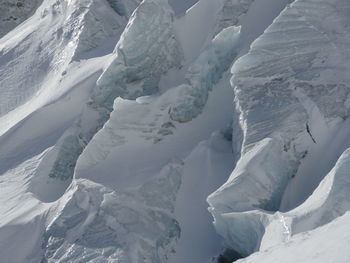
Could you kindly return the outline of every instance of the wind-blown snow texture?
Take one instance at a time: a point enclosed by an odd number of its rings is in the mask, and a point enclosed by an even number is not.
[[[112,262],[132,263],[229,262],[245,256],[237,262],[289,262],[346,263],[350,261],[348,221],[350,206],[350,145],[349,141],[350,72],[350,3],[346,0],[204,0],[194,1],[174,0],[71,0],[15,1],[5,0],[0,6],[0,261],[15,263]]]
[[[41,0],[34,0],[30,1],[22,0],[4,0],[1,2],[0,11],[1,22],[0,29],[0,37],[4,36],[7,33],[24,21],[31,16],[42,2]]]

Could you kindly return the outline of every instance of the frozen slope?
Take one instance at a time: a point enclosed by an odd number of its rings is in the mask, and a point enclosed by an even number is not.
[[[50,207],[36,199],[28,190],[31,179],[35,176],[35,172],[45,152],[28,158],[15,168],[9,170],[5,173],[2,173],[0,177],[0,185],[1,189],[0,198],[1,205],[0,212],[0,254],[2,262],[10,262],[19,263],[26,262],[31,263],[40,262],[40,247],[43,231],[45,227],[45,215]]]
[[[29,19],[5,36],[0,39],[0,90],[1,94],[0,105],[0,116],[2,124],[0,128],[0,135],[5,132],[37,109],[53,101],[61,96],[71,88],[61,84],[66,78],[66,74],[70,64],[78,57],[91,49],[101,45],[105,41],[121,33],[126,24],[127,19],[116,14],[106,1],[97,2],[92,0],[80,1],[56,1],[46,0]]]

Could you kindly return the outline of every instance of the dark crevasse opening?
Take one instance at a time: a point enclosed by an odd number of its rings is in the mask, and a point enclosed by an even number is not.
[[[199,1],[197,0],[168,0],[169,3],[172,7],[176,15],[179,16],[183,15],[186,11],[188,9],[196,3]]]
[[[225,249],[218,257],[216,261],[218,263],[231,263],[243,258],[239,253],[231,249]]]

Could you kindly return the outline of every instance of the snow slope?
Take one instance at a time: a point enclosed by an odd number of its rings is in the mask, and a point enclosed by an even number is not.
[[[0,130],[2,134],[36,110],[45,105],[52,102],[67,92],[74,85],[61,85],[62,80],[68,79],[65,75],[74,58],[94,47],[101,45],[104,41],[121,32],[126,24],[126,19],[118,16],[104,0],[97,5],[93,0],[67,2],[46,0],[37,10],[35,14],[0,40],[1,59],[0,64],[0,90],[2,95],[0,101],[0,116],[2,124]],[[84,5],[90,8],[77,8]],[[97,19],[100,23],[92,23]]]
[[[7,33],[27,19],[34,13],[42,1],[40,0],[27,1],[23,0],[19,1],[15,0],[5,0],[1,2],[0,11],[1,22],[0,29],[0,37],[3,37]]]
[[[349,213],[346,213],[345,215],[322,227],[309,232],[304,232],[295,236],[287,242],[270,248],[254,254],[246,259],[235,261],[241,263],[253,263],[257,262],[262,263],[280,262],[282,261],[288,263],[298,262],[302,263],[335,262],[348,262],[350,258],[348,247],[350,246],[348,223],[349,217]]]

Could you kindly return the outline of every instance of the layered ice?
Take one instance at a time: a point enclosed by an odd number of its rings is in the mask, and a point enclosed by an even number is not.
[[[350,210],[350,197],[348,192],[350,181],[349,169],[350,163],[350,149],[347,149],[341,156],[334,167],[321,182],[320,184],[313,193],[303,204],[289,212],[285,213],[286,218],[291,217],[291,233],[295,234],[311,230],[328,223],[334,219],[345,214],[346,212]]]
[[[268,251],[277,245],[280,246],[286,246],[301,233],[305,233],[321,227],[346,214],[350,208],[349,203],[350,197],[348,193],[349,181],[349,156],[350,152],[348,148],[341,156],[335,166],[323,180],[310,197],[302,204],[289,212],[284,213],[280,212],[272,213],[268,213],[261,210],[253,210],[245,212],[228,212],[215,217],[215,226],[217,230],[225,239],[227,245],[233,247],[243,255],[248,255],[255,251]],[[230,230],[236,229],[234,233]]]
[[[65,180],[72,178],[76,161],[84,148],[94,135],[104,124],[108,120],[109,115],[113,108],[113,102],[118,97],[134,98],[140,95],[149,95],[158,92],[158,86],[161,76],[174,67],[179,67],[181,62],[181,51],[172,29],[173,15],[171,8],[166,1],[143,1],[135,11],[132,16],[115,49],[115,52],[111,60],[97,82],[96,88],[92,90],[89,102],[78,123],[66,132],[55,147],[57,152],[53,167],[49,173],[53,177],[59,178]]]
[[[118,5],[122,6],[126,5],[124,12],[118,12],[118,9],[114,10],[110,6],[115,7],[110,3],[113,1],[100,0],[102,1],[92,1],[85,3],[84,9],[87,10],[84,16],[84,20],[79,37],[79,41],[74,58],[76,60],[83,58],[90,57],[96,54],[89,54],[90,51],[99,47],[100,51],[97,55],[104,55],[112,51],[112,47],[106,44],[106,42],[110,42],[116,44],[120,36],[125,28],[133,10],[137,7],[139,1],[128,1],[122,0],[118,1]],[[84,7],[76,7],[76,9],[83,8]]]
[[[43,262],[87,262],[91,261],[106,262],[123,262],[127,263],[138,262],[165,262],[174,244],[180,235],[180,229],[175,219],[171,216],[174,210],[174,204],[178,190],[181,184],[182,168],[182,162],[174,161],[168,165],[154,178],[137,187],[121,191],[115,191],[85,180],[76,180],[61,200],[62,205],[55,218],[49,224],[45,232],[42,246],[43,254]]]
[[[243,256],[247,256],[259,249],[260,241],[264,234],[267,220],[265,215],[256,210],[263,209],[269,211],[274,211],[278,209],[283,192],[292,174],[291,170],[285,169],[294,166],[288,159],[288,155],[283,150],[283,146],[280,141],[274,140],[270,138],[266,138],[257,144],[240,159],[237,164],[233,173],[225,184],[208,197],[208,201],[211,206],[210,211],[214,218],[214,225],[218,233],[224,237],[226,246],[230,247]]]
[[[145,95],[150,95],[158,92],[158,86],[161,76],[166,73],[169,69],[181,66],[182,58],[182,53],[181,48],[175,36],[173,27],[174,15],[166,0],[149,0],[141,3],[131,18],[128,25],[115,49],[115,57],[99,79],[97,88],[92,97],[93,103],[100,106],[111,109],[114,99],[118,96],[130,99]]]
[[[207,105],[208,100],[215,88],[219,89],[216,93],[222,92],[217,86],[221,85],[220,81],[223,79],[227,80],[227,71],[235,57],[237,44],[239,37],[239,28],[235,27],[230,27],[220,32],[208,47],[190,67],[188,74],[188,84],[181,85],[173,88],[159,95],[137,97],[136,101],[117,98],[114,102],[114,107],[109,119],[104,126],[93,138],[79,158],[77,169],[88,170],[86,167],[94,166],[101,162],[111,158],[110,155],[116,151],[122,153],[125,146],[136,145],[131,149],[134,151],[143,152],[145,147],[151,146],[140,146],[157,143],[172,135],[176,134],[178,129],[184,129],[178,124],[185,124],[198,117],[203,111]]]
[[[201,112],[208,99],[209,93],[212,89],[220,80],[232,63],[237,53],[237,48],[239,39],[240,29],[239,27],[229,27],[224,29],[214,38],[206,49],[200,55],[190,67],[187,76],[188,84],[182,86],[175,104],[171,108],[169,113],[172,120],[180,122],[187,122],[198,116]]]
[[[300,178],[308,178],[299,182],[304,182],[293,188],[293,192],[299,201],[304,200],[310,195],[320,181],[334,165],[334,159],[325,159],[323,169],[315,170],[321,173],[308,173],[309,169],[298,169],[303,166],[310,167],[311,162],[308,156],[321,156],[323,147],[318,146],[327,144],[337,128],[349,130],[344,121],[349,115],[349,106],[347,102],[350,92],[348,70],[349,47],[344,45],[348,40],[350,20],[348,18],[349,5],[347,1],[315,1],[299,0],[287,7],[265,32],[252,45],[248,54],[240,58],[232,67],[233,76],[232,83],[236,97],[236,104],[240,113],[240,122],[243,132],[243,141],[242,156],[229,180],[208,198],[218,231],[228,238],[226,242],[243,254],[247,254],[247,250],[238,246],[237,243],[253,243],[248,254],[257,250],[262,236],[261,223],[251,223],[256,221],[256,210],[278,211],[282,199],[292,208],[299,204],[293,198],[293,194],[283,197],[287,184]],[[240,233],[242,228],[254,229],[254,242],[251,236]],[[241,220],[241,213],[236,212],[243,212],[251,216],[251,220]],[[306,190],[302,185],[312,181],[313,188]],[[262,212],[262,222],[268,213]],[[343,147],[334,151],[338,153]],[[295,201],[288,202],[286,198]],[[304,191],[297,191],[298,187]],[[262,150],[261,145],[266,145]],[[327,22],[323,19],[327,16]]]
[[[312,230],[318,228],[331,222],[335,219],[344,215],[350,208],[349,204],[350,200],[350,197],[348,193],[349,181],[349,175],[348,171],[350,156],[350,151],[348,148],[341,156],[334,167],[321,182],[320,184],[308,199],[298,207],[289,212],[283,213],[279,212],[266,218],[266,233],[261,242],[261,250],[267,249],[277,244],[289,241],[294,235]]]

